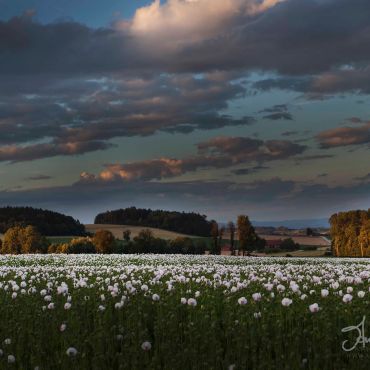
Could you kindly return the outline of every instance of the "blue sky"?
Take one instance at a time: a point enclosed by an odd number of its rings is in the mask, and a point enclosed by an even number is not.
[[[118,18],[131,18],[138,7],[145,6],[151,2],[147,0],[110,0],[106,1],[92,0],[65,0],[61,1],[55,0],[0,0],[0,18],[6,20],[14,16],[20,15],[28,11],[35,11],[35,19],[43,23],[48,23],[60,20],[71,19],[83,23],[92,27],[106,27],[113,21]]]
[[[63,211],[89,223],[99,211],[135,205],[146,207],[197,211],[221,221],[235,218],[239,213],[246,213],[256,220],[325,218],[340,210],[370,207],[370,167],[369,163],[370,129],[370,54],[368,46],[370,23],[370,3],[365,0],[232,0],[105,1],[0,0],[0,177],[0,205],[29,205]]]

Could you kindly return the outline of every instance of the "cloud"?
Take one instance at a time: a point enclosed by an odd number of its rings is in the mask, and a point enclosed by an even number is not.
[[[370,173],[369,173],[365,175],[360,177],[356,177],[355,180],[358,180],[364,182],[370,182]]]
[[[293,116],[288,112],[276,112],[278,113],[274,113],[267,115],[263,116],[264,119],[275,120],[293,120]]]
[[[194,181],[158,182],[139,181],[133,182],[78,182],[72,185],[59,187],[46,187],[41,189],[27,190],[0,191],[0,204],[27,205],[52,209],[70,214],[86,222],[91,222],[94,214],[110,209],[135,205],[139,207],[146,207],[166,209],[196,211],[208,214],[210,218],[215,218],[221,221],[228,219],[234,219],[237,214],[245,213],[248,208],[248,214],[254,219],[270,219],[281,219],[281,213],[287,218],[297,218],[326,217],[335,212],[346,209],[361,208],[369,201],[370,182],[366,181],[345,186],[330,186],[323,184],[306,184],[290,179],[275,178],[243,183],[234,183],[230,181]]]
[[[243,96],[245,90],[239,82],[229,82],[230,74],[210,73],[199,77],[188,75],[170,75],[147,78],[128,77],[124,78],[79,79],[53,80],[38,85],[34,78],[22,82],[16,79],[12,83],[6,78],[6,86],[11,86],[7,94],[0,93],[0,128],[2,132],[0,139],[0,160],[23,160],[25,151],[29,150],[40,153],[27,158],[36,159],[56,155],[72,155],[81,152],[110,148],[109,140],[116,137],[143,136],[152,135],[160,131],[175,133],[187,133],[197,130],[208,130],[231,126],[250,125],[255,123],[255,118],[248,116],[237,118],[219,112],[227,108],[229,100]],[[23,145],[41,140],[49,143],[41,145]],[[78,146],[80,150],[67,150],[72,144]],[[59,146],[54,149],[47,147],[52,144]],[[30,88],[35,83],[35,89]]]
[[[0,147],[0,161],[12,161],[10,162],[30,161],[47,157],[52,157],[62,155],[80,155],[92,151],[108,149],[107,148],[111,145],[106,143],[98,141],[93,141],[89,142],[69,142],[61,144],[53,143],[39,144],[23,146],[19,146],[13,145]]]
[[[33,175],[25,178],[25,180],[36,181],[47,180],[52,179],[52,177],[48,175],[38,174],[40,175]]]
[[[259,113],[270,113],[268,114],[263,116],[264,119],[275,120],[293,120],[293,116],[292,115],[288,110],[288,106],[285,104],[278,104],[280,105],[275,105],[271,107],[263,109],[264,110],[259,111]]]
[[[243,137],[217,137],[197,144],[198,154],[181,159],[169,158],[165,158],[153,159],[122,164],[109,164],[105,165],[105,169],[97,176],[89,173],[83,172],[80,177],[80,182],[107,182],[122,181],[126,182],[159,180],[179,176],[185,173],[204,168],[225,168],[243,163],[251,163],[256,162],[261,164],[254,167],[254,170],[262,169],[261,163],[277,160],[286,159],[302,153],[307,147],[287,141],[271,140],[265,141]]]
[[[326,94],[345,91],[368,92],[370,53],[368,46],[370,3],[366,0],[285,0],[206,0],[190,1],[171,0],[164,2],[155,1],[150,5],[139,9],[131,20],[116,23],[110,27],[96,29],[71,21],[66,21],[43,24],[26,15],[0,22],[0,85],[0,161],[30,160],[60,155],[72,155],[110,148],[110,140],[119,137],[146,136],[161,132],[186,134],[195,131],[254,124],[255,118],[250,116],[238,117],[225,113],[233,101],[246,97],[250,89],[268,90],[272,88],[281,88],[303,92],[306,99],[321,98]],[[289,120],[293,118],[284,105],[277,105],[275,111],[265,112],[264,119]],[[242,81],[251,71],[268,72],[269,78],[247,84]],[[321,145],[328,145],[323,138]]]
[[[251,16],[261,13],[283,0],[170,0],[161,3],[160,0],[155,0],[149,5],[138,9],[129,25],[125,22],[115,24],[120,29],[129,29],[139,43],[144,43],[145,47],[149,47],[156,53],[162,53],[164,50],[174,52],[181,47],[203,41],[217,36],[226,32],[228,28],[237,26],[247,19]]]
[[[356,127],[340,127],[332,129],[327,130],[319,133],[316,137],[316,140],[320,143],[321,148],[325,149],[344,146],[359,145],[370,144],[370,121],[360,126]]]

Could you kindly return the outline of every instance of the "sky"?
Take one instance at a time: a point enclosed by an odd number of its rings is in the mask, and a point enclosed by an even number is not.
[[[0,205],[29,205],[67,213],[84,222],[91,222],[98,212],[132,206],[149,208],[199,212],[219,221],[234,220],[238,214],[247,214],[254,220],[263,221],[328,218],[334,212],[351,209],[366,209],[370,206],[370,2],[366,0],[68,0],[0,0]]]

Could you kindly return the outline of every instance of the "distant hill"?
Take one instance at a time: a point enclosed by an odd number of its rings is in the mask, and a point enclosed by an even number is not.
[[[4,233],[11,227],[18,225],[26,226],[27,225],[32,225],[36,227],[42,235],[51,236],[79,236],[86,235],[85,227],[81,223],[70,216],[63,215],[63,214],[47,210],[33,208],[31,207],[4,207],[0,209],[0,233]]]
[[[211,229],[211,222],[206,220],[206,216],[195,213],[191,213],[171,211],[144,209],[133,207],[115,210],[98,214],[95,218],[94,224],[125,225],[132,226],[149,227],[162,229],[178,233],[199,236],[209,236]]]
[[[329,223],[327,218],[323,218],[321,219],[304,219],[292,220],[270,221],[251,221],[254,226],[277,227],[282,226],[291,229],[315,228],[329,228]]]

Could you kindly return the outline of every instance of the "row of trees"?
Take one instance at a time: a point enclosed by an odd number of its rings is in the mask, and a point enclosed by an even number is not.
[[[95,218],[94,223],[97,224],[108,224],[127,225],[149,227],[159,228],[185,234],[208,237],[210,235],[211,227],[211,222],[206,220],[206,216],[195,213],[177,212],[160,210],[142,209],[134,207],[115,210],[98,214]]]
[[[63,215],[63,214],[47,210],[33,208],[31,207],[4,207],[0,209],[0,233],[5,233],[10,228],[16,226],[25,227],[28,225],[34,226],[41,234],[51,236],[82,236],[86,235],[85,227],[78,221],[69,216]]]
[[[342,212],[332,215],[330,219],[331,229],[330,233],[332,238],[332,252],[334,256],[370,257],[370,209],[366,211],[361,210]]]
[[[72,239],[69,243],[52,244],[38,232],[36,228],[32,226],[22,227],[16,226],[11,228],[5,233],[3,243],[0,239],[0,253],[5,254],[46,253],[84,254],[101,253],[99,254],[121,253],[135,253],[186,254],[204,254],[208,244],[203,239],[197,240],[186,237],[179,237],[170,241],[154,237],[152,231],[147,229],[142,231],[135,237],[131,240],[129,233],[124,233],[125,241],[117,240],[111,232],[107,230],[98,230],[93,237],[79,237]]]
[[[232,255],[235,255],[236,250],[241,251],[243,255],[248,254],[256,250],[260,250],[264,248],[266,244],[266,241],[258,236],[247,215],[239,215],[237,221],[237,227],[232,221],[228,222],[227,227],[220,227],[216,221],[212,221],[211,233],[212,241],[211,254],[221,254],[222,243],[225,232],[229,233],[230,245],[230,250]],[[236,233],[238,237],[238,246],[236,246]]]

